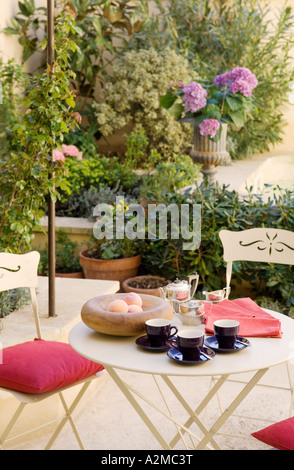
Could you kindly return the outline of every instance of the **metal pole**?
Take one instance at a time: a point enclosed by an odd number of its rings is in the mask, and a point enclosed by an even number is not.
[[[52,317],[56,316],[55,309],[55,275],[56,265],[55,242],[55,203],[49,195],[48,208],[48,253],[49,275],[48,285],[49,289],[49,294],[48,298],[49,302],[49,316]],[[54,61],[54,0],[47,0],[47,62],[52,69]]]

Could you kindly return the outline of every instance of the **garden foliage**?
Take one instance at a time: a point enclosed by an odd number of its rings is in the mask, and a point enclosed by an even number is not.
[[[203,0],[154,0],[156,8],[145,27],[137,36],[136,47],[152,47],[159,50],[170,46],[178,53],[185,57],[202,79],[212,80],[216,75],[227,72],[234,67],[247,67],[258,77],[259,86],[254,92],[255,104],[259,111],[240,131],[238,127],[230,130],[231,145],[230,152],[233,158],[245,157],[254,153],[267,151],[274,145],[282,142],[285,123],[284,115],[284,107],[288,102],[288,96],[294,76],[292,52],[294,41],[294,27],[293,8],[286,3],[274,10],[273,3],[257,0],[217,1]]]
[[[223,250],[219,235],[220,230],[225,229],[239,231],[255,227],[267,227],[287,229],[294,232],[294,192],[287,190],[278,190],[272,193],[256,194],[252,192],[252,188],[248,188],[245,196],[240,196],[238,192],[229,190],[227,186],[208,186],[204,184],[196,186],[195,192],[188,189],[183,192],[162,192],[160,198],[156,193],[157,201],[168,204],[201,204],[201,244],[197,250],[189,251],[183,250],[183,236],[176,240],[171,238],[171,220],[169,220],[167,239],[159,239],[147,240],[144,246],[143,263],[146,272],[164,276],[171,279],[188,275],[195,271],[199,272],[200,278],[198,292],[200,294],[205,286],[205,290],[215,290],[225,287],[225,264],[223,260]],[[294,313],[294,307],[293,266],[262,263],[234,262],[233,279],[238,285],[243,280],[248,281],[254,286],[252,294],[265,296],[280,302]],[[151,191],[148,198],[152,199],[153,195]]]
[[[225,266],[218,232],[222,229],[241,230],[253,227],[276,227],[294,231],[294,194],[289,191],[278,192],[269,198],[249,192],[244,198],[227,187],[196,186],[196,191],[188,189],[199,175],[199,167],[186,155],[192,143],[192,126],[178,123],[169,112],[160,106],[160,100],[171,82],[180,81],[186,84],[197,79],[212,80],[236,67],[249,68],[259,80],[253,94],[258,114],[247,114],[242,128],[234,121],[229,131],[231,157],[237,158],[268,150],[281,141],[284,123],[283,113],[294,76],[291,54],[294,22],[291,8],[285,4],[274,19],[268,7],[258,0],[217,1],[199,0],[154,0],[156,15],[148,10],[149,1],[113,0],[61,0],[55,19],[55,58],[54,71],[45,66],[46,33],[46,8],[36,8],[34,0],[19,0],[19,12],[4,32],[17,35],[22,46],[24,63],[35,53],[41,54],[41,66],[39,72],[29,75],[13,61],[0,65],[0,77],[4,92],[3,112],[0,117],[0,132],[3,144],[0,150],[0,251],[22,252],[30,249],[33,231],[46,209],[48,196],[57,201],[57,215],[89,216],[97,202],[114,203],[117,195],[125,196],[125,200],[142,197],[167,204],[202,204],[201,231],[202,235],[200,248],[193,251],[182,250],[182,238],[145,240],[142,250],[143,260],[141,269],[149,274],[161,274],[169,279],[182,278],[196,270],[200,275],[199,294],[202,287],[213,290],[224,287]],[[247,280],[253,283],[258,294],[283,302],[286,314],[294,306],[293,267],[264,264],[234,263],[233,277],[236,281]],[[119,155],[108,156],[99,154],[98,138],[110,139],[116,131],[127,132],[130,128],[134,131],[125,136],[126,146]],[[69,156],[64,163],[52,161],[52,151],[63,143],[76,145],[84,155],[83,161]],[[103,246],[104,257],[116,257],[132,247],[112,242]],[[0,309],[7,315],[13,302],[18,308],[21,296],[13,294],[0,302]],[[79,127],[75,117],[77,109],[84,115],[83,127]],[[143,177],[138,174],[138,167],[149,170]],[[38,37],[43,34],[45,39],[40,43]]]
[[[149,150],[154,149],[165,157],[170,156],[174,153],[184,152],[188,150],[191,145],[192,137],[192,129],[175,121],[168,111],[160,107],[159,103],[160,99],[164,94],[170,82],[177,80],[188,82],[197,77],[186,60],[170,48],[159,52],[154,49],[140,49],[140,50],[127,52],[119,58],[113,67],[111,75],[102,92],[101,101],[94,105],[97,115],[99,130],[103,136],[109,136],[128,125],[133,125],[132,129],[136,134],[143,130],[149,140]]]
[[[49,67],[43,72],[26,78],[25,86],[22,92],[22,104],[24,108],[11,115],[10,124],[5,130],[11,141],[9,158],[5,158],[0,163],[0,202],[0,251],[10,251],[16,253],[28,250],[31,244],[34,229],[43,213],[47,197],[56,198],[58,188],[65,188],[63,179],[64,169],[52,159],[53,151],[56,146],[62,143],[64,134],[76,126],[73,113],[75,104],[73,92],[70,88],[69,83],[74,74],[68,67],[69,52],[75,49],[74,41],[68,41],[68,31],[75,27],[71,15],[61,18],[57,25],[56,44],[56,54],[53,71]],[[11,97],[16,100],[18,90],[14,88],[13,95],[9,93],[3,97],[8,107],[11,102]],[[19,76],[17,65],[15,76]],[[4,72],[8,68],[4,65]]]

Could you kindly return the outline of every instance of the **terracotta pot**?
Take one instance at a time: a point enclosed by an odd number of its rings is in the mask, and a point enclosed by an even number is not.
[[[141,254],[128,258],[106,260],[102,259],[98,259],[87,257],[88,250],[84,250],[79,253],[80,263],[82,267],[84,272],[85,278],[89,279],[112,280],[116,280],[122,282],[128,278],[136,275],[139,267],[141,263]]]
[[[84,274],[83,271],[79,271],[81,272],[65,273],[57,273],[56,272],[55,277],[68,278],[84,278]]]
[[[172,281],[169,281],[164,278],[157,276],[147,275],[145,276],[138,276],[127,279],[122,283],[123,290],[128,293],[129,292],[134,292],[138,294],[145,294],[160,297],[160,294],[158,288],[151,289],[137,288],[130,286],[130,283],[134,281],[140,281],[144,279],[152,279],[164,281],[166,282],[166,285]]]

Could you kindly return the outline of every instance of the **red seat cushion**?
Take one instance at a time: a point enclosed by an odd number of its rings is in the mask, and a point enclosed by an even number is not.
[[[256,432],[252,433],[252,436],[264,443],[269,445],[277,449],[282,450],[294,450],[294,417],[292,417],[271,425],[263,429]]]
[[[43,393],[55,390],[72,384],[88,377],[104,369],[102,365],[91,361],[83,357],[73,350],[69,344],[55,341],[37,340],[27,342],[2,349],[2,363],[0,363],[0,386],[18,391],[29,393]]]

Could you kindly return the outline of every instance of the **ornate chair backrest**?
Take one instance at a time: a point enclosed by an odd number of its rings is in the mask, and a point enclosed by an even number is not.
[[[242,231],[236,231],[222,230],[219,234],[224,250],[223,257],[227,264],[226,277],[227,291],[228,293],[231,280],[232,270],[232,265],[233,261],[248,261],[265,262],[281,264],[294,265],[294,233],[283,229],[265,228],[254,228]]]
[[[40,325],[39,321],[38,308],[36,293],[36,288],[38,284],[38,277],[37,273],[40,256],[38,252],[34,251],[29,253],[20,255],[8,253],[0,253],[0,292],[16,288],[29,288],[30,291],[35,323],[37,332],[37,337],[41,339]]]

